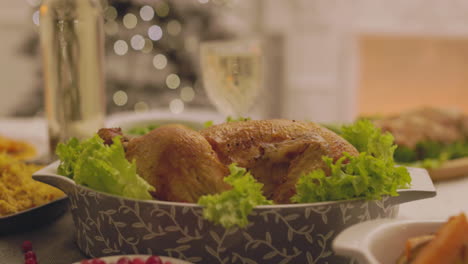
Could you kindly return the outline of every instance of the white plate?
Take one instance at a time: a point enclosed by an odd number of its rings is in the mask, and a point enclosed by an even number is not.
[[[197,125],[203,128],[203,124],[208,121],[213,121],[215,124],[224,122],[225,118],[217,112],[200,110],[195,110],[184,112],[179,114],[175,114],[165,111],[157,109],[142,113],[126,112],[122,112],[114,114],[106,119],[106,127],[120,127],[125,132],[129,129],[140,126],[161,123],[173,123],[182,122],[190,125],[190,123]]]
[[[116,261],[122,257],[126,257],[132,259],[136,258],[140,258],[145,261],[152,255],[118,255],[116,256],[102,257],[98,259],[100,259],[106,261],[106,263],[116,262]],[[164,262],[169,261],[173,264],[191,264],[190,262],[184,261],[182,260],[169,257],[160,256],[160,257],[164,264]],[[80,264],[80,262],[76,262],[72,264]]]
[[[384,219],[380,219],[357,224],[345,230],[336,237],[332,246],[335,253],[357,259],[359,264],[395,264],[398,258],[403,254],[406,242],[409,238],[433,233],[438,230],[441,225],[446,222],[441,220],[437,221],[424,221]]]

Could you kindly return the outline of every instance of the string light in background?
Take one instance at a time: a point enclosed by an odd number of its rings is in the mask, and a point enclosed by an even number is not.
[[[181,33],[182,27],[179,21],[175,20],[170,20],[172,21],[169,21],[166,28],[167,28],[168,35],[169,34],[173,36],[176,36]]]
[[[107,8],[104,13],[104,18],[109,21],[110,20],[114,20],[116,19],[118,14],[116,8],[115,8],[111,6]]]
[[[166,2],[160,1],[156,3],[156,6],[155,11],[158,16],[162,18],[167,16],[169,14],[169,10],[170,10],[169,6]]]
[[[170,5],[165,1],[159,1],[150,5],[144,5],[138,10],[128,10],[132,12],[125,14],[119,14],[117,9],[109,4],[107,0],[102,0],[105,20],[104,27],[104,31],[107,36],[118,36],[122,25],[127,29],[132,30],[138,27],[145,27],[144,23],[140,26],[139,22],[143,21],[150,22],[155,19],[155,16],[162,18],[169,16],[170,12]],[[124,40],[122,36],[114,42],[113,49],[116,55],[121,56],[129,54],[129,48],[149,54],[155,51],[159,47],[155,42],[163,38],[165,33],[173,37],[177,37],[182,33],[183,27],[181,23],[178,19],[169,19],[168,23],[160,25],[150,24],[147,30],[147,36],[136,34],[129,39]],[[168,88],[174,90],[180,88],[179,97],[170,101],[169,105],[169,109],[173,114],[178,114],[184,111],[185,103],[192,102],[195,97],[195,89],[190,86],[181,87],[182,80],[178,74],[174,73],[167,75],[165,82]],[[112,100],[115,105],[120,106],[127,106],[131,94],[123,90],[119,90],[112,94]],[[156,70],[163,70],[167,68],[169,62],[167,56],[161,53],[154,56],[152,62]],[[198,48],[198,38],[194,36],[188,36],[182,40],[182,47],[191,52],[196,52]],[[143,101],[139,101],[133,105],[134,112],[144,112],[149,110],[149,104]],[[40,22],[40,15],[37,9],[32,15],[32,21],[37,27]],[[29,5],[36,8],[40,6],[42,0],[26,0]],[[210,0],[197,0],[201,4],[205,4],[210,2]],[[170,42],[177,40],[170,37],[168,46],[175,48]],[[158,52],[164,52],[163,49]],[[165,32],[163,32],[163,25]]]
[[[119,29],[118,23],[112,20],[108,20],[104,25],[104,30],[106,34],[111,36],[117,34]]]
[[[117,40],[114,44],[114,51],[116,54],[121,56],[126,54],[128,50],[128,47],[127,43],[123,40]]]
[[[119,106],[123,106],[127,103],[128,99],[127,93],[121,90],[120,90],[116,92],[115,92],[113,96],[113,100],[115,104]]]
[[[123,17],[123,21],[122,21],[124,25],[127,29],[131,29],[135,28],[138,22],[137,18],[134,14],[130,13],[128,13]]]
[[[170,111],[175,114],[179,114],[179,113],[183,112],[184,108],[184,102],[182,100],[178,99],[174,99],[170,102],[169,107]]]
[[[137,102],[134,106],[134,111],[137,112],[145,112],[149,110],[149,108],[148,104],[142,101],[141,102]]]
[[[179,87],[180,83],[180,79],[178,75],[176,74],[169,74],[166,78],[166,85],[171,89],[175,89]]]
[[[153,65],[156,69],[161,70],[165,68],[167,64],[167,58],[163,54],[159,54],[155,56],[154,55],[153,61]]]
[[[181,88],[180,96],[182,100],[186,102],[190,102],[193,101],[195,94],[194,89],[191,87],[188,86]]]
[[[136,50],[142,50],[144,48],[145,44],[145,40],[142,36],[137,34],[132,37],[130,43],[133,49]]]
[[[158,25],[154,25],[148,28],[148,34],[149,38],[155,41],[157,41],[161,39],[163,34],[161,27],[158,26]]]
[[[143,21],[149,21],[153,19],[155,13],[153,8],[151,6],[145,5],[140,10],[140,17],[141,17]]]
[[[144,38],[144,46],[142,50],[143,53],[150,53],[153,49],[153,43],[150,39],[146,38]]]

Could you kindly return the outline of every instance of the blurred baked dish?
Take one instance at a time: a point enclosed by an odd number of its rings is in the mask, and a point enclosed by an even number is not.
[[[397,264],[468,264],[468,224],[466,216],[463,214],[452,217],[446,223],[441,226],[435,234],[429,234],[411,238],[407,241],[404,254],[398,259]]]
[[[45,204],[64,196],[63,192],[49,185],[34,181],[31,176],[35,171],[39,170],[42,166],[32,164],[28,164],[4,153],[0,153],[0,217],[11,215],[19,212]]]
[[[429,170],[432,178],[436,180],[468,175],[468,115],[459,111],[453,110],[430,108],[421,108],[396,115],[375,119],[374,123],[384,131],[390,132],[395,137],[395,142],[398,146],[395,152],[395,160],[400,163],[412,166],[424,167]]]
[[[0,135],[0,153],[5,153],[18,159],[19,159],[23,160],[32,158],[36,156],[37,152],[34,146],[26,142],[9,138]]]
[[[350,227],[339,234],[333,242],[333,249],[337,254],[354,258],[361,264],[468,264],[468,225],[466,217],[463,213],[448,220],[408,220],[386,219],[372,220],[357,224]]]

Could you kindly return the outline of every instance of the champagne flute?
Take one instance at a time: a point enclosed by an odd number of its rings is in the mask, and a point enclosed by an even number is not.
[[[261,41],[254,39],[248,40],[220,41],[206,42],[202,43],[200,52],[202,73],[205,89],[209,98],[219,111],[226,116],[231,116],[235,118],[246,117],[253,105],[262,88],[263,78]]]

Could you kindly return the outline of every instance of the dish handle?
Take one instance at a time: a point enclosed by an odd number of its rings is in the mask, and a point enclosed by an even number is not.
[[[33,179],[50,185],[55,187],[61,190],[67,194],[71,193],[75,187],[75,182],[71,179],[57,174],[57,169],[61,161],[56,161],[34,173],[32,176]]]
[[[371,234],[386,224],[394,222],[394,220],[390,219],[378,219],[376,220],[368,221],[354,225],[346,229],[340,233],[338,235],[332,242],[332,249],[336,254],[353,258],[359,262],[357,263],[368,264],[381,264],[370,251],[369,248],[371,242],[369,236],[363,234]]]
[[[408,170],[412,179],[411,187],[407,189],[402,189],[398,190],[399,196],[391,197],[396,204],[400,204],[412,201],[423,199],[431,198],[436,196],[436,191],[435,187],[427,170],[420,168],[407,167]]]

